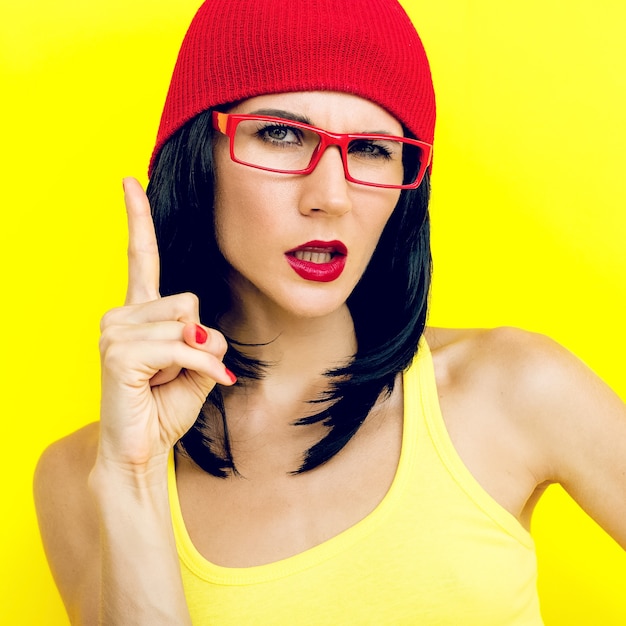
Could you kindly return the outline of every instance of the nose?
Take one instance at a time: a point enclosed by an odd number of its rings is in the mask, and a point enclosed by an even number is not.
[[[349,183],[345,177],[341,153],[339,146],[328,146],[320,158],[314,170],[302,179],[303,189],[300,199],[300,213],[305,214],[325,213],[324,214],[340,216],[350,211],[352,207],[352,202],[349,192]]]

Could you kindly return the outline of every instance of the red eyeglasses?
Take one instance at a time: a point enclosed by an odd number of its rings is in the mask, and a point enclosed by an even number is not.
[[[340,151],[346,180],[368,186],[397,189],[414,189],[419,186],[432,159],[432,145],[418,140],[382,134],[346,134],[334,133],[300,122],[271,116],[229,114],[213,111],[213,127],[230,138],[230,157],[234,162],[267,171],[286,174],[306,175],[312,173],[328,146],[337,146]]]

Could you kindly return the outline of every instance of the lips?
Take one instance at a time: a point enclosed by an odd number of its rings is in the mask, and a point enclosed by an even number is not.
[[[345,245],[339,241],[324,242],[315,240],[304,244],[285,253],[286,260],[294,271],[303,279],[318,282],[330,282],[337,279],[343,271],[348,251]]]

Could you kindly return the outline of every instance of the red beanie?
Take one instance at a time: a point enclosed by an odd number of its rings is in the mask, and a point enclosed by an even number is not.
[[[181,47],[166,100],[149,169],[151,173],[155,158],[166,141],[191,118],[209,108],[264,94],[300,91],[337,91],[357,95],[380,105],[405,125],[418,139],[432,143],[435,123],[435,98],[428,61],[419,36],[404,10],[396,0],[207,0],[199,9],[190,26]]]

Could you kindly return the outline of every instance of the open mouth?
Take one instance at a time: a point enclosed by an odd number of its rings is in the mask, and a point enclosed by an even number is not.
[[[339,241],[324,242],[320,241],[312,241],[286,252],[285,255],[288,263],[301,278],[318,282],[331,282],[340,276],[344,268],[348,251],[345,245]]]
[[[321,252],[310,250],[297,250],[293,252],[294,258],[304,261],[315,263],[317,264],[328,263],[332,260],[333,256],[333,252]]]

